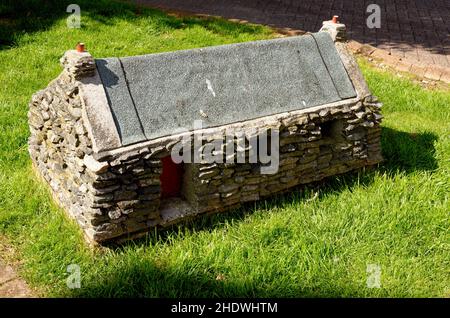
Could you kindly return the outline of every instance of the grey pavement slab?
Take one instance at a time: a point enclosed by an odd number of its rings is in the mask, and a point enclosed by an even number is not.
[[[19,277],[11,266],[6,264],[0,258],[0,298],[32,297],[32,294],[28,286],[24,280]]]

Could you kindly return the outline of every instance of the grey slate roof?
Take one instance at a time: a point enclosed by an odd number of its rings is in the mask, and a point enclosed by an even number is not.
[[[121,58],[96,59],[97,67],[122,144],[127,145],[172,134],[178,128],[192,129],[194,120],[203,120],[203,127],[212,127],[274,114],[326,104],[354,97],[356,93],[332,40],[328,33],[323,32],[303,36],[219,46],[173,52]]]

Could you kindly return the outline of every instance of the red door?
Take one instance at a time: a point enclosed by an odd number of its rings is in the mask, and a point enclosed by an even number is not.
[[[177,164],[172,161],[171,156],[168,156],[161,159],[162,163],[162,174],[160,175],[161,189],[161,194],[162,198],[177,197],[181,196],[180,191],[181,193],[181,188],[183,172],[183,168],[182,164]]]

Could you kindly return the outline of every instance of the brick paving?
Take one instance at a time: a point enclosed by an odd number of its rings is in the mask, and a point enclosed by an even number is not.
[[[450,68],[450,0],[296,0],[135,0],[135,2],[153,7],[199,14],[205,14],[250,21],[249,22],[268,25],[279,28],[288,28],[310,32],[314,32],[319,30],[324,20],[329,20],[332,15],[339,15],[341,22],[347,25],[349,38],[364,44],[369,44],[375,47],[386,51],[396,57],[413,61],[413,65],[424,67],[431,65],[441,68]],[[366,13],[366,7],[373,2],[381,6],[381,29],[369,29],[366,25],[366,20],[370,13]]]

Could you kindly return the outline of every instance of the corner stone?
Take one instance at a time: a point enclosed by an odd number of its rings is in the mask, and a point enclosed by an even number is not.
[[[106,162],[100,162],[96,160],[90,155],[86,155],[83,161],[87,168],[89,170],[97,174],[102,173],[107,171],[109,164]]]

